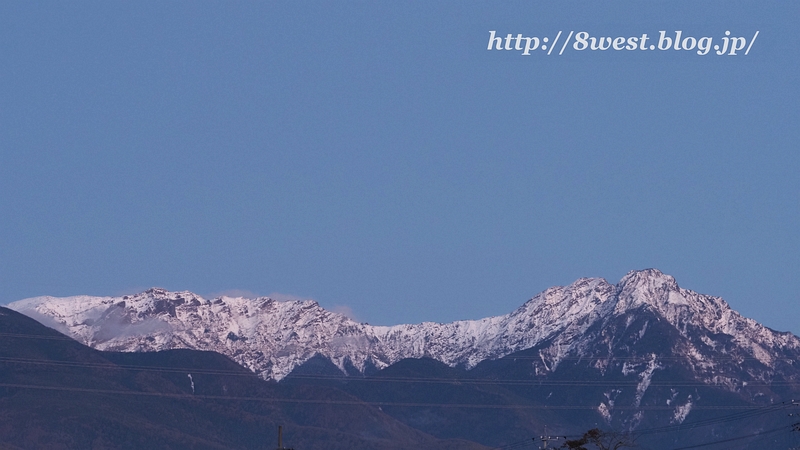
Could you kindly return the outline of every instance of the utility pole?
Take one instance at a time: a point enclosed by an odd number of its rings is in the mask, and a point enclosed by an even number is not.
[[[291,448],[287,448],[283,447],[282,442],[282,426],[278,425],[278,445],[277,450],[294,450]]]
[[[792,432],[800,432],[800,422],[799,422],[792,424]],[[792,399],[791,404],[793,406],[800,406],[800,403]],[[793,416],[797,417],[796,416],[800,415],[800,414],[796,413],[790,413],[787,415],[791,417]],[[789,450],[800,450],[800,447],[790,447]]]
[[[547,431],[546,426],[544,427],[545,431],[544,435],[540,436],[540,440],[541,439],[543,443],[543,447],[540,448],[544,450],[548,448],[548,443],[551,441],[555,441],[561,438],[560,436],[551,436],[547,435]]]

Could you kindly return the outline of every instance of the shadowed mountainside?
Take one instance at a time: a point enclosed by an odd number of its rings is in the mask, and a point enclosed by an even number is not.
[[[0,424],[0,443],[7,448],[36,448],[59,449],[87,448],[218,449],[267,449],[275,447],[277,424],[284,425],[284,443],[298,450],[316,448],[337,449],[472,448],[477,450],[485,447],[460,440],[446,442],[409,427],[341,390],[323,386],[293,386],[264,381],[224,356],[211,352],[177,350],[153,353],[115,353],[93,350],[14,311],[0,308]]]

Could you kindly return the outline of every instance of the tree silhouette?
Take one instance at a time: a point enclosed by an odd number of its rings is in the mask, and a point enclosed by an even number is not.
[[[593,448],[600,450],[616,450],[624,448],[631,448],[636,446],[633,438],[629,433],[625,433],[612,431],[603,431],[597,428],[595,428],[586,432],[580,439],[572,440],[568,440],[560,447],[573,450],[590,450]]]

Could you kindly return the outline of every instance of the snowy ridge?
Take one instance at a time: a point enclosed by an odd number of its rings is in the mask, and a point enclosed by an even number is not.
[[[641,310],[650,311],[668,322],[687,338],[681,348],[673,349],[687,357],[699,372],[708,371],[707,382],[713,382],[713,356],[719,351],[738,357],[757,359],[763,366],[755,376],[768,378],[777,363],[797,356],[800,351],[800,339],[789,333],[776,332],[736,313],[720,298],[702,295],[679,287],[673,278],[654,269],[630,272],[615,286],[600,278],[582,278],[568,286],[548,288],[508,315],[442,324],[434,323],[388,326],[372,326],[355,322],[342,315],[328,311],[313,301],[278,301],[268,298],[247,299],[238,297],[203,298],[190,292],[172,292],[155,288],[132,296],[116,297],[38,297],[11,303],[9,307],[43,322],[97,349],[120,351],[153,351],[177,348],[212,350],[226,355],[267,379],[281,380],[296,367],[318,354],[328,358],[344,372],[363,371],[370,365],[380,369],[406,358],[430,357],[450,365],[470,368],[487,359],[496,359],[514,352],[548,343],[540,352],[544,370],[555,371],[564,358],[583,354],[597,339],[586,331],[618,317]],[[653,358],[647,366],[651,376],[659,363]],[[639,332],[640,337],[647,333],[646,324]]]

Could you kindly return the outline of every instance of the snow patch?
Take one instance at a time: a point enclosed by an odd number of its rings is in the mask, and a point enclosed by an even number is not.
[[[655,354],[652,354],[645,370],[639,374],[640,381],[637,386],[635,399],[634,402],[634,407],[639,407],[643,398],[643,397],[651,382],[654,372],[659,369],[663,369],[663,366],[657,363],[657,359]]]
[[[671,423],[676,423],[681,424],[686,418],[690,412],[693,405],[692,401],[692,397],[690,394],[687,399],[687,403],[683,405],[680,405],[676,407]]]
[[[600,414],[603,418],[607,424],[610,424],[612,419],[610,411],[608,407],[606,404],[601,402],[597,409]]]
[[[647,321],[646,320],[642,328],[639,332],[639,339],[643,338],[643,337],[646,332],[649,322]]]

